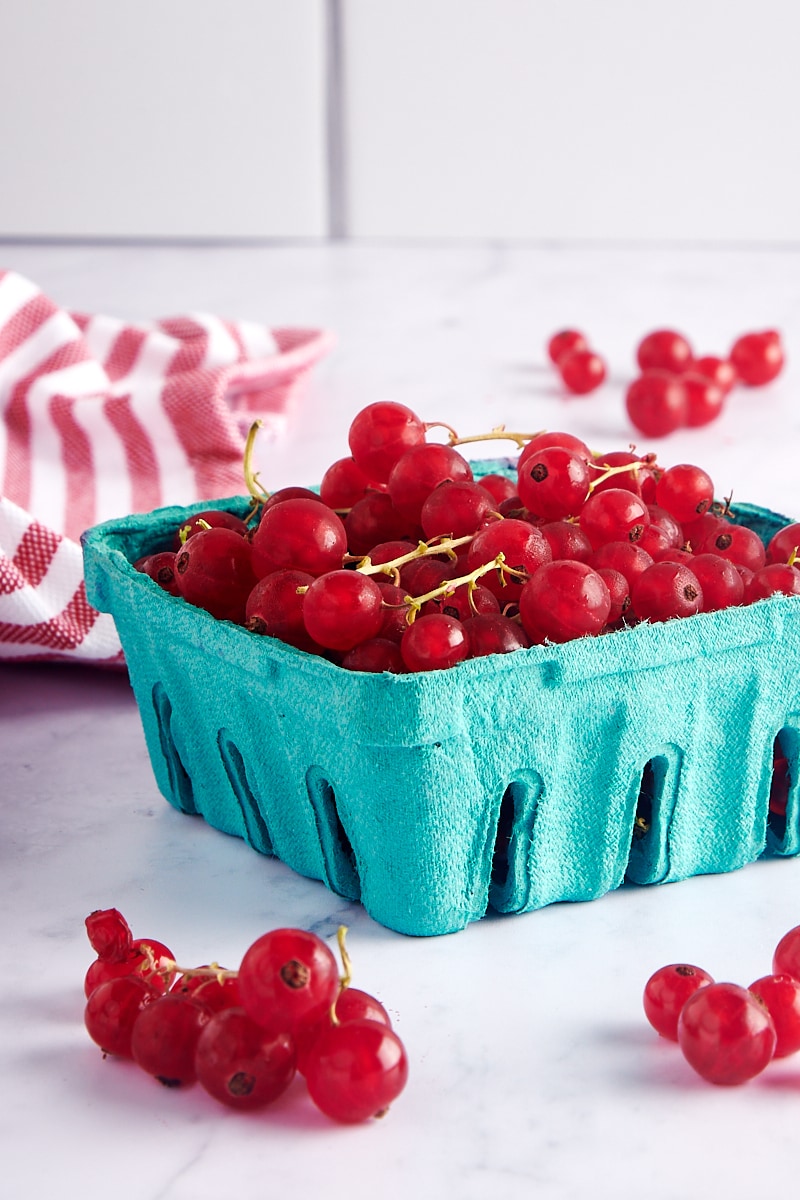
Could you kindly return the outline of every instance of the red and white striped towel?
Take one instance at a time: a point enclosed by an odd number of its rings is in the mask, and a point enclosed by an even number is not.
[[[257,415],[274,434],[285,420],[287,405],[297,384],[333,342],[329,332],[309,329],[273,328],[198,314],[132,324],[110,317],[71,313],[59,308],[30,281],[12,271],[0,271],[0,660],[60,659],[112,665],[123,661],[112,619],[95,611],[86,601],[79,536],[90,525],[128,513],[238,493],[243,489],[242,462],[246,429]]]

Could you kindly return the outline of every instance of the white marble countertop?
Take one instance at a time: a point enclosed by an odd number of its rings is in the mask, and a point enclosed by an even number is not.
[[[640,993],[649,974],[663,963],[685,959],[745,985],[768,970],[778,937],[800,921],[800,861],[764,860],[734,873],[648,889],[624,888],[589,904],[561,904],[527,915],[487,919],[447,938],[411,939],[383,929],[360,909],[167,805],[156,789],[127,677],[81,667],[0,666],[0,837],[4,972],[0,1053],[5,1099],[1,1120],[3,1194],[38,1200],[68,1186],[88,1200],[196,1200],[228,1193],[246,1198],[295,1192],[361,1198],[522,1196],[611,1198],[629,1192],[656,1200],[691,1194],[740,1196],[795,1185],[800,1059],[783,1060],[744,1088],[718,1089],[702,1083],[644,1021]],[[366,402],[391,397],[470,433],[504,422],[511,428],[566,427],[606,450],[634,441],[620,399],[637,339],[653,326],[676,325],[708,353],[725,351],[738,333],[774,325],[783,331],[790,361],[784,375],[766,390],[736,392],[720,422],[658,443],[662,461],[697,461],[713,474],[719,491],[799,517],[800,255],[790,251],[492,246],[71,247],[6,244],[0,262],[31,277],[62,305],[140,319],[196,309],[283,325],[325,326],[336,331],[340,345],[316,373],[279,446],[263,450],[262,473],[269,486],[312,481],[345,449],[348,420]],[[385,1120],[354,1128],[333,1126],[311,1108],[299,1083],[262,1116],[228,1114],[199,1090],[164,1090],[133,1067],[103,1059],[82,1029],[82,978],[92,956],[82,926],[88,911],[110,905],[123,910],[137,934],[160,938],[183,960],[236,962],[251,941],[275,925],[302,925],[331,937],[346,922],[357,984],[383,998],[411,1056],[409,1086]],[[543,355],[545,338],[566,324],[583,327],[611,365],[611,381],[588,399],[563,399]]]

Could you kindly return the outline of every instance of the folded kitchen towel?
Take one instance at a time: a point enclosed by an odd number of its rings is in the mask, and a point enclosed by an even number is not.
[[[258,416],[269,434],[281,430],[292,395],[307,372],[332,344],[332,334],[316,329],[274,328],[197,313],[131,324],[113,317],[66,312],[20,274],[0,270],[0,660],[69,660],[112,665],[123,661],[113,622],[87,604],[79,535],[92,524],[133,512],[231,495],[243,489],[242,463],[247,426]]]

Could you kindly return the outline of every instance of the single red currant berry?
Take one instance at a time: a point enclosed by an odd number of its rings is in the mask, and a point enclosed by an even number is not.
[[[757,569],[748,583],[745,590],[744,600],[747,605],[777,594],[790,595],[800,594],[800,570],[788,564],[778,563],[772,563]]]
[[[800,560],[800,523],[793,523],[783,527],[771,537],[766,550],[766,561],[770,563],[775,562],[785,563],[792,559]]]
[[[495,509],[495,501],[491,494],[476,481],[446,481],[439,485],[428,495],[421,508],[420,521],[426,539],[442,536],[457,538],[473,534],[489,519],[489,514]]]
[[[436,443],[425,443],[408,449],[392,468],[388,483],[388,493],[395,508],[406,520],[419,523],[424,503],[434,488],[447,481],[472,481],[472,471],[468,462],[454,448]]]
[[[346,653],[341,663],[342,669],[375,673],[387,671],[395,674],[404,673],[405,668],[397,641],[381,637],[374,637],[361,643]]]
[[[286,500],[264,511],[252,540],[254,570],[259,578],[279,568],[306,572],[314,576],[340,568],[347,549],[347,537],[343,523],[338,515],[319,501],[300,498]]]
[[[340,991],[335,1003],[335,1022],[342,1023],[358,1020],[372,1020],[391,1028],[392,1024],[388,1013],[383,1005],[374,997],[359,989],[348,986]],[[303,1076],[316,1040],[333,1024],[330,1012],[326,1012],[320,1020],[303,1026],[296,1031],[295,1040],[297,1051],[297,1069]]]
[[[696,548],[698,553],[710,553],[719,555],[739,565],[745,566],[754,572],[766,564],[766,551],[763,543],[754,530],[742,525],[737,525],[720,519],[715,527],[710,526],[708,535],[702,539]]]
[[[787,974],[800,981],[800,925],[789,930],[780,940],[774,952],[772,966],[773,974]]]
[[[741,604],[744,600],[745,587],[741,576],[733,563],[714,554],[690,555],[690,568],[700,584],[703,597],[703,612],[717,611],[735,605]]]
[[[149,939],[134,939],[128,957],[120,961],[98,958],[89,967],[84,978],[84,990],[87,998],[94,989],[106,980],[132,974],[142,977],[158,991],[162,993],[166,990],[165,978],[168,968],[164,965],[175,961],[171,951],[163,943]]]
[[[710,508],[714,497],[714,485],[709,475],[699,467],[689,464],[678,464],[665,470],[656,484],[656,503],[665,509],[680,523],[695,521]]]
[[[503,502],[516,497],[516,480],[504,475],[493,473],[481,477],[478,481],[482,487],[492,495],[496,506]]]
[[[180,525],[173,538],[173,548],[175,552],[179,551],[188,539],[203,531],[209,527],[229,529],[244,537],[248,531],[246,523],[240,518],[224,510],[211,509],[202,511]]]
[[[297,929],[283,928],[268,932],[254,942],[245,953],[239,971],[239,987],[242,1006],[252,1019],[269,1030],[292,1032],[303,1022],[320,1018],[335,1000],[339,983],[336,962],[328,946],[313,933]]]
[[[678,1042],[687,1061],[705,1080],[720,1085],[735,1085],[743,1083],[760,1073],[773,1057],[776,1043],[776,1030],[767,1009],[746,989],[731,983],[710,983],[689,997],[681,1010],[678,1022]]]
[[[650,977],[645,986],[643,1000],[645,1015],[652,1026],[660,1035],[674,1041],[678,1041],[678,1021],[681,1010],[687,999],[698,990],[714,982],[711,976],[704,969],[685,963],[677,963],[661,967]]]
[[[698,579],[687,566],[669,561],[660,561],[655,563],[640,575],[632,585],[631,596],[633,614],[637,619],[658,622],[673,618],[690,616],[702,610],[703,604],[703,594]]]
[[[541,564],[552,560],[550,545],[542,531],[526,522],[512,518],[508,518],[488,525],[477,533],[470,544],[467,556],[467,572],[472,571],[495,560],[501,552],[508,567],[532,576]],[[481,577],[482,586],[492,591],[501,603],[518,600],[524,579],[518,579],[498,569]]]
[[[608,588],[611,602],[607,625],[611,627],[615,627],[620,624],[630,608],[631,603],[630,596],[630,587],[626,578],[618,571],[608,568],[598,568],[597,572]]]
[[[563,447],[555,445],[542,448],[538,453],[527,456],[518,466],[518,491],[523,504],[533,513],[548,520],[556,520],[579,513],[589,493],[590,475],[586,461],[579,455]]]
[[[586,443],[570,433],[559,431],[545,431],[538,434],[526,443],[519,456],[517,465],[519,471],[532,455],[537,455],[543,449],[555,446],[559,446],[572,452],[587,462],[593,459],[593,455]]]
[[[131,1041],[133,1025],[144,1007],[158,999],[160,992],[139,975],[128,975],[110,978],[93,989],[88,998],[84,1016],[86,1028],[91,1038],[105,1053],[125,1058],[132,1058]]]
[[[515,621],[499,613],[493,614],[489,613],[474,616],[465,622],[464,626],[467,634],[470,657],[474,658],[497,653],[510,653],[530,646],[530,639],[521,626]]]
[[[368,479],[386,483],[394,466],[409,448],[423,444],[425,439],[425,425],[415,413],[404,405],[390,401],[379,401],[367,406],[358,413],[351,424],[348,437],[351,453],[356,463]]]
[[[724,406],[726,391],[711,380],[698,374],[690,373],[683,376],[682,380],[687,396],[687,427],[700,427],[706,425],[719,417]]]
[[[668,329],[661,329],[652,332],[641,340],[636,351],[637,363],[642,371],[659,370],[680,374],[687,370],[693,359],[691,347],[687,339],[678,332]]]
[[[181,594],[175,576],[175,563],[176,553],[172,551],[164,551],[145,556],[134,562],[134,568],[140,572],[147,575],[160,587],[170,595],[178,596]]]
[[[648,371],[630,384],[626,393],[625,402],[628,415],[634,426],[648,437],[658,437],[665,436],[686,424],[688,415],[688,403],[686,391],[682,381],[676,377],[661,371]]]
[[[588,349],[576,350],[562,356],[558,363],[558,368],[565,386],[570,392],[580,395],[587,394],[597,389],[606,379],[606,365],[601,357]]]
[[[303,618],[308,634],[317,644],[333,650],[348,651],[361,642],[378,635],[383,621],[381,590],[373,579],[357,571],[339,570],[320,575],[309,587],[303,607]]]
[[[338,459],[328,467],[322,478],[320,485],[320,499],[332,509],[349,509],[364,496],[369,486],[369,481],[352,457]]]
[[[622,573],[631,587],[638,577],[654,563],[650,553],[642,548],[642,538],[638,542],[634,543],[627,541],[612,541],[598,547],[587,560],[594,570],[609,569]]]
[[[774,1057],[785,1057],[800,1050],[800,982],[789,975],[773,975],[763,976],[750,985],[748,990],[765,1006],[771,1016],[776,1032],[776,1042]]]
[[[761,386],[775,379],[784,366],[784,356],[779,332],[772,330],[763,332],[746,334],[737,339],[732,348],[730,358],[739,380],[747,386]]]
[[[588,561],[592,553],[592,544],[578,523],[568,520],[559,520],[539,526],[538,530],[547,542],[550,548],[553,560],[564,559],[570,559],[578,561]]]
[[[641,498],[629,490],[620,487],[594,493],[587,499],[580,512],[579,523],[594,549],[607,542],[627,541],[638,543],[650,521],[650,514],[647,506]]]
[[[187,995],[170,992],[143,1008],[134,1022],[131,1039],[131,1055],[142,1069],[169,1088],[193,1083],[196,1078],[194,1059],[198,1039],[211,1014],[205,1006]]]
[[[252,562],[252,550],[250,542],[232,530],[219,527],[200,531],[190,538],[175,557],[175,576],[181,596],[188,602],[207,611],[217,619],[244,624],[247,597],[257,581]]]
[[[690,373],[694,376],[700,376],[710,381],[723,391],[723,395],[727,395],[736,383],[736,371],[731,361],[715,356],[704,356],[698,359],[693,360],[690,367]]]
[[[417,672],[451,668],[469,656],[469,646],[464,625],[457,619],[441,614],[419,616],[406,630],[400,643],[400,649],[403,661],[408,671]]]
[[[114,908],[103,910],[95,910],[84,921],[90,943],[100,959],[120,963],[129,957],[133,942],[132,934],[128,923],[119,911]]]
[[[333,1119],[347,1123],[360,1122],[376,1116],[382,1116],[405,1087],[408,1076],[408,1060],[403,1044],[394,1032],[384,1024],[371,1020],[358,1020],[330,1026],[315,1043],[306,1066],[306,1079],[310,1096],[318,1108]]]
[[[178,976],[169,991],[187,996],[201,1003],[205,1008],[214,1013],[239,1005],[238,978],[234,975],[228,975],[221,978],[216,974],[186,974]]]
[[[520,615],[523,627],[533,642],[540,643],[546,639],[560,643],[585,635],[598,633],[607,622],[611,608],[611,599],[608,588],[600,575],[586,564],[568,560],[544,563],[524,586],[519,601]]]
[[[563,356],[574,351],[584,351],[588,349],[588,340],[584,334],[576,330],[570,329],[564,329],[552,336],[547,345],[547,352],[550,359],[557,366]]]
[[[371,491],[354,504],[344,521],[348,548],[352,555],[367,555],[374,546],[382,542],[404,540],[417,532],[418,519],[412,520],[400,515],[387,493]]]
[[[269,1033],[247,1015],[243,1008],[233,1007],[216,1013],[204,1027],[198,1039],[195,1052],[195,1067],[197,1078],[203,1088],[218,1101],[234,1109],[249,1111],[264,1107],[272,1102],[286,1090],[295,1075],[296,1053],[294,1041],[288,1033]]]

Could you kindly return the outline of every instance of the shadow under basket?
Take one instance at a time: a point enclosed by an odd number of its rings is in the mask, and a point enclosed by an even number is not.
[[[204,820],[362,905],[377,922],[408,935],[436,935],[457,931],[491,910],[519,914],[554,902],[596,899],[616,887],[678,881],[696,874],[732,871],[764,855],[796,855],[800,849],[797,775],[800,744],[800,598],[777,596],[754,605],[468,661],[450,670],[399,676],[353,672],[213,617],[167,594],[130,564],[143,554],[165,547],[184,518],[209,506],[244,514],[248,502],[239,498],[133,516],[96,527],[83,536],[87,592],[91,604],[113,616],[120,635],[158,786],[173,806]],[[767,539],[789,519],[749,505],[737,505],[737,518]],[[493,461],[474,465],[476,476],[499,467]]]

